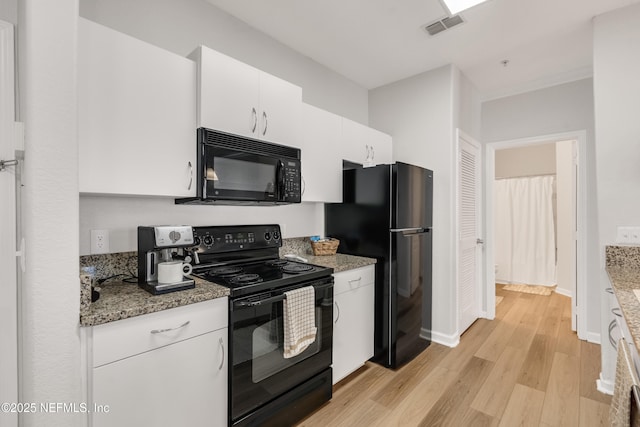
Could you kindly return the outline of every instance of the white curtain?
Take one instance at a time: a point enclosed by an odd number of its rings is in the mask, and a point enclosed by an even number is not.
[[[496,279],[497,283],[540,285],[551,286],[556,284],[556,267],[553,204],[553,197],[554,176],[537,176],[521,178],[501,179],[495,181],[495,243]]]

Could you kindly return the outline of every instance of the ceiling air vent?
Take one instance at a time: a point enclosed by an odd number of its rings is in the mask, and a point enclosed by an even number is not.
[[[451,17],[446,17],[440,20],[434,22],[423,27],[428,34],[432,36],[437,34],[459,24],[464,23],[464,21],[460,15],[456,15]]]

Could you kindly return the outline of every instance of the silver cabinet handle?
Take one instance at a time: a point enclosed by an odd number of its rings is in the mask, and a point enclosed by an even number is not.
[[[612,314],[613,314],[618,317],[622,317],[621,311],[622,310],[618,307],[611,309]]]
[[[253,126],[251,132],[254,134],[257,126],[257,112],[255,108],[252,108]]]
[[[615,340],[612,335],[612,331],[617,327],[617,323],[615,319],[611,321],[611,322],[609,325],[609,341],[613,348],[617,350],[617,344]]]
[[[220,338],[219,341],[219,345],[221,349],[222,353],[222,359],[218,369],[221,370],[223,368],[225,360],[225,350],[224,343],[222,338]]]
[[[268,118],[266,112],[267,111],[263,111],[263,114],[264,126],[262,134],[263,136],[266,135],[268,127]]]
[[[301,176],[302,184],[302,189],[301,196],[303,196],[305,192],[306,188],[306,182],[303,176]]]
[[[334,320],[334,324],[337,324],[338,321],[340,316],[340,309],[338,304],[337,301],[334,300],[334,303],[336,307],[337,311],[337,316],[335,322]]]
[[[371,146],[371,161],[374,161],[375,157],[375,151],[374,146]]]
[[[187,326],[189,323],[190,325],[190,321],[186,321],[186,322],[179,326],[173,328],[169,328],[156,330],[151,330],[150,332],[151,334],[155,334],[167,332],[180,329]]]
[[[368,162],[370,159],[370,148],[368,144],[365,145],[366,155],[365,162]]]
[[[611,288],[605,288],[605,292],[609,293],[610,294],[614,294],[613,289]]]
[[[484,240],[479,238],[477,238],[476,241],[477,244],[484,244]]]
[[[190,177],[188,187],[187,189],[190,190],[192,186],[193,180],[193,167],[191,161],[189,161],[188,164],[190,171]]]

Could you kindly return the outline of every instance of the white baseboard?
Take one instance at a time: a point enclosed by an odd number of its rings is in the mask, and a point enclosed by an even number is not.
[[[591,343],[600,344],[601,346],[601,334],[594,332],[588,332],[586,338],[587,341]]]
[[[597,385],[597,390],[601,392],[609,395],[613,395],[614,385],[613,381],[605,380],[602,377],[602,373],[600,373],[600,378],[596,381]]]
[[[570,290],[562,289],[556,287],[555,292],[561,295],[566,296],[571,298],[572,297],[572,293]]]
[[[451,348],[455,347],[459,344],[460,340],[459,334],[448,335],[433,331],[421,330],[421,336],[431,336],[431,341]]]

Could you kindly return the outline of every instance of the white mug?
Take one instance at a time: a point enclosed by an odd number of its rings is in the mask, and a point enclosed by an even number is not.
[[[183,276],[186,274],[191,274],[192,270],[191,264],[180,261],[169,261],[167,262],[162,262],[158,264],[158,282],[163,284],[180,282],[184,280]]]

